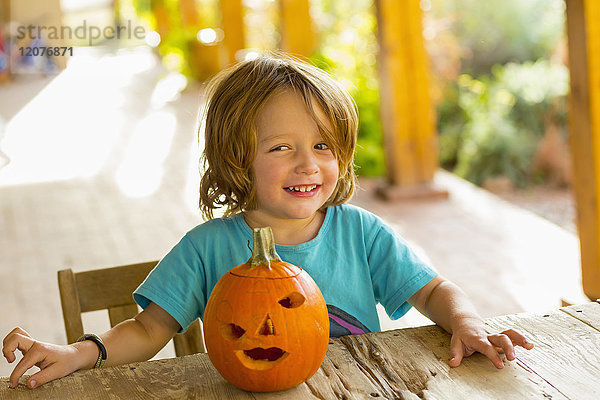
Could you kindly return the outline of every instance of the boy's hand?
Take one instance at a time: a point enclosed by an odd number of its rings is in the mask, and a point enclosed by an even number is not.
[[[10,364],[16,360],[15,350],[19,350],[24,356],[15,367],[9,379],[10,387],[16,387],[21,376],[31,367],[36,366],[40,368],[40,371],[32,375],[27,381],[27,386],[33,388],[41,385],[47,382],[67,375],[83,367],[82,363],[87,356],[82,356],[82,351],[77,346],[71,345],[57,345],[36,341],[24,330],[17,327],[7,335],[3,342],[3,355]]]
[[[502,369],[504,365],[498,353],[503,352],[510,361],[515,359],[514,345],[517,345],[529,350],[535,347],[522,334],[512,329],[506,330],[500,333],[491,333],[486,330],[485,326],[481,320],[477,318],[464,318],[453,331],[450,347],[451,347],[451,357],[449,363],[450,367],[458,367],[464,357],[470,356],[475,352],[479,352],[487,356],[498,369]]]

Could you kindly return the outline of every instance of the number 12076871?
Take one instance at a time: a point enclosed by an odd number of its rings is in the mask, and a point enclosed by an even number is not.
[[[51,57],[54,56],[63,56],[67,55],[72,56],[73,54],[73,47],[21,47],[18,49],[22,57],[39,56],[47,56]]]

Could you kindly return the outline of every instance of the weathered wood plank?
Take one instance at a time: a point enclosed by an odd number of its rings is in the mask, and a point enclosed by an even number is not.
[[[369,376],[365,374],[363,370],[348,350],[347,346],[339,339],[331,339],[326,356],[320,368],[312,378],[305,383],[291,390],[275,393],[254,393],[255,399],[268,400],[283,398],[288,399],[344,399],[351,400],[381,398],[391,398],[381,391]],[[412,400],[414,397],[404,397],[408,400]]]
[[[438,327],[430,326],[356,336],[350,336],[332,340],[325,360],[320,370],[304,386],[310,387],[311,398],[328,399],[332,398],[341,399],[440,399],[444,398],[461,399],[568,399],[523,364],[507,362],[505,369],[497,370],[488,359],[481,355],[475,355],[465,359],[460,367],[452,369],[448,366],[449,354],[449,335]],[[255,394],[257,398],[277,398],[269,395]],[[296,398],[293,391],[287,391],[287,398]]]
[[[531,351],[517,349],[517,362],[507,362],[504,369],[498,371],[484,355],[476,354],[463,360],[461,367],[453,368],[448,367],[450,336],[437,326],[429,326],[332,339],[325,359],[319,371],[306,383],[287,391],[272,393],[250,393],[239,390],[225,381],[214,368],[206,354],[139,363],[99,370],[80,371],[31,391],[24,386],[27,377],[22,378],[19,388],[7,390],[8,378],[0,378],[0,398],[29,399],[134,399],[157,398],[219,399],[226,398],[271,400],[286,399],[449,399],[553,399],[558,400],[595,399],[600,397],[600,385],[593,383],[597,381],[597,367],[600,363],[600,304],[569,307],[546,314],[521,314],[493,318],[485,322],[493,329],[501,330],[513,327],[523,331],[537,346]]]
[[[322,397],[316,396],[306,384],[302,384],[294,388],[287,390],[277,392],[263,393],[251,393],[254,399],[259,400],[281,400],[298,399],[314,400],[333,399],[337,398],[333,396],[326,397]]]
[[[581,305],[576,305],[568,307],[561,308],[561,312],[562,311],[600,331],[600,304],[596,303],[591,303],[587,304]]]
[[[306,384],[310,387],[312,392],[318,397],[323,399],[330,398],[343,399],[361,399],[371,396],[371,398],[385,398],[384,394],[374,383],[368,376],[363,373],[359,365],[349,352],[345,344],[339,339],[331,339],[326,356],[326,357],[319,371]]]
[[[437,326],[404,329],[377,334],[365,335],[365,345],[359,346],[362,360],[356,362],[364,364],[368,374],[376,378],[379,384],[385,387],[381,390],[386,398],[405,398],[408,393],[420,399],[441,399],[445,398],[460,399],[546,399],[550,397],[554,399],[567,399],[532,371],[514,363],[507,362],[504,370],[497,370],[488,359],[479,354],[466,358],[459,368],[450,368],[448,364],[450,336]],[[353,342],[361,337],[350,337]],[[367,356],[367,349],[371,355]]]
[[[558,310],[542,314],[524,314],[495,317],[485,322],[493,329],[501,329],[514,328],[519,330],[523,333],[535,344],[535,349],[528,351],[518,351],[517,356],[519,362],[551,384],[561,393],[570,399],[600,399],[600,385],[598,385],[598,367],[600,363],[600,331],[563,311]],[[590,303],[589,308],[597,305]]]
[[[98,400],[126,399],[130,400],[165,399],[223,399],[227,398],[244,399],[254,399],[252,394],[238,389],[224,380],[212,365],[206,353],[187,356],[132,364],[96,370],[78,371],[64,378],[50,382],[38,388],[31,390],[25,386],[27,376],[22,378],[18,387],[14,389],[5,389],[8,385],[8,378],[0,378],[0,398],[8,397],[15,400],[28,399],[61,400],[65,399]]]

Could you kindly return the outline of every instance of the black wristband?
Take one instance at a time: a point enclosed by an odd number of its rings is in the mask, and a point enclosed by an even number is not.
[[[98,347],[100,351],[98,358],[93,368],[99,368],[103,367],[106,362],[107,357],[107,353],[106,349],[102,340],[98,335],[94,334],[83,334],[76,342],[81,342],[87,340],[93,341]]]

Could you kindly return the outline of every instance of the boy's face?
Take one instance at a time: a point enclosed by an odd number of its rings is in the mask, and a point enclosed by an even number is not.
[[[252,167],[255,177],[257,208],[253,213],[260,213],[262,218],[295,219],[304,219],[311,218],[331,196],[336,186],[339,172],[338,163],[332,151],[325,143],[318,130],[317,125],[308,111],[300,95],[290,90],[279,93],[270,98],[256,118],[257,137],[257,153]],[[318,106],[314,112],[325,124],[328,120]]]

